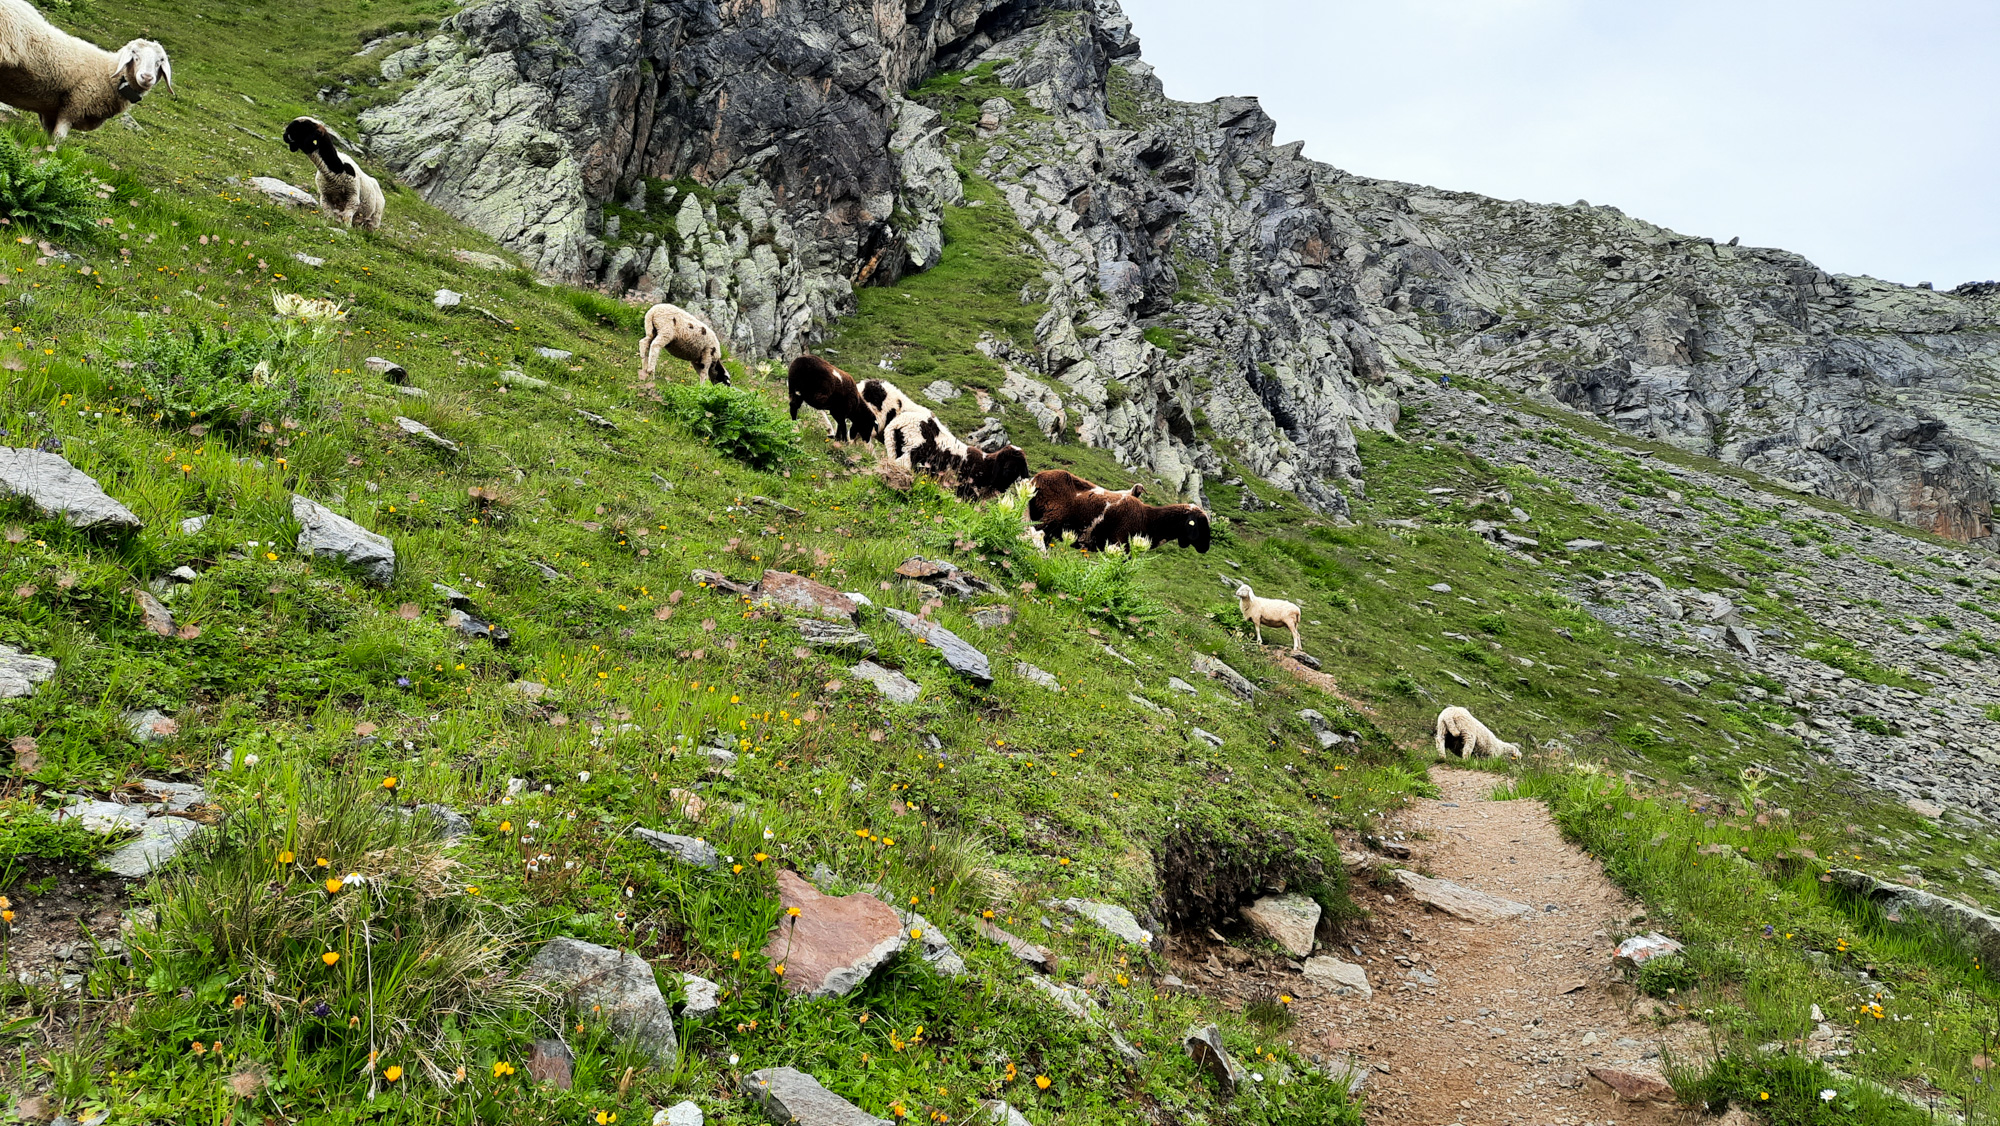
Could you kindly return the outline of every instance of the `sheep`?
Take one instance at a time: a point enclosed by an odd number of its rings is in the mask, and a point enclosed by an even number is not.
[[[887,434],[889,426],[900,413],[909,410],[928,410],[918,405],[893,384],[881,379],[870,379],[860,383],[860,394],[864,407],[872,414],[874,422],[874,436],[881,437]]]
[[[731,385],[731,379],[723,363],[720,338],[708,324],[694,315],[672,304],[660,303],[652,306],[645,315],[645,331],[640,348],[641,365],[639,374],[642,380],[652,380],[662,350],[692,365],[697,376],[705,375],[712,384]]]
[[[1046,536],[1074,534],[1080,547],[1101,548],[1128,542],[1138,535],[1158,544],[1175,541],[1205,554],[1212,542],[1209,515],[1195,504],[1154,506],[1140,499],[1144,489],[1137,485],[1126,491],[1106,490],[1063,469],[1045,470],[1034,477],[1035,495],[1030,506],[1030,518]]]
[[[1031,476],[1024,451],[1012,444],[992,453],[957,439],[929,409],[912,404],[896,412],[881,434],[886,452],[900,466],[939,475],[953,474],[957,479],[961,496],[992,496]]]
[[[1289,628],[1292,638],[1292,653],[1302,652],[1299,627],[1302,611],[1297,604],[1287,601],[1256,597],[1248,584],[1240,584],[1235,591],[1244,618],[1251,623],[1256,631],[1258,645],[1262,644],[1261,625],[1285,626]]]
[[[1455,754],[1461,757],[1521,757],[1520,746],[1502,740],[1463,707],[1452,706],[1441,711],[1436,719],[1435,738],[1437,754],[1442,758]]]
[[[282,136],[290,151],[304,154],[316,166],[315,188],[324,210],[347,226],[373,230],[381,226],[385,210],[385,197],[379,182],[360,168],[358,162],[339,151],[339,137],[323,122],[311,117],[298,117],[288,124]]]
[[[138,102],[160,81],[173,93],[170,63],[164,47],[154,40],[134,39],[114,54],[53,27],[26,0],[0,0],[0,100],[18,109],[37,113],[51,141],[60,144],[71,130],[91,131]]]
[[[851,376],[817,356],[803,355],[792,361],[788,370],[791,418],[797,420],[801,405],[809,405],[825,413],[830,436],[835,442],[856,439],[867,441],[875,437],[875,416],[862,400],[859,385]]]

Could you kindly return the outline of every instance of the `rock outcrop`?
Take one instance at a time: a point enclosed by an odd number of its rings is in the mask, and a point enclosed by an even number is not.
[[[938,260],[941,210],[958,202],[964,172],[992,181],[1046,266],[1033,348],[993,340],[988,354],[1008,372],[1003,396],[1044,434],[1069,432],[1199,499],[1211,483],[1246,470],[1337,519],[1363,486],[1355,433],[1396,427],[1401,395],[1444,373],[1475,375],[1943,536],[1994,546],[1992,465],[2000,462],[2000,429],[1982,404],[2000,381],[2000,290],[1972,284],[1947,293],[1825,273],[1797,255],[1673,232],[1606,206],[1527,204],[1356,176],[1305,158],[1251,97],[1187,105],[1166,98],[1115,0],[956,0],[830,8],[784,0],[717,8],[682,0],[486,0],[447,19],[439,35],[385,59],[384,77],[416,80],[401,100],[362,115],[371,149],[425,197],[483,228],[545,273],[695,308],[744,353],[796,354],[862,285],[886,282]],[[1021,97],[981,105],[976,146],[956,144],[940,116],[904,96],[939,71],[985,64]]]

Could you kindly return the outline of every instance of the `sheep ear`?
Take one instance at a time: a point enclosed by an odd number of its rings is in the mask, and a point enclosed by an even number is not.
[[[165,84],[169,93],[175,94],[172,78],[170,61],[163,49],[159,59],[159,68],[161,77]]]

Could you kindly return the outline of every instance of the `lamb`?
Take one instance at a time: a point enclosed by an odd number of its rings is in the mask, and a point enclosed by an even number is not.
[[[360,168],[358,163],[340,151],[338,136],[322,122],[312,117],[298,117],[286,126],[283,138],[291,151],[306,155],[316,168],[315,188],[325,211],[347,226],[373,230],[381,226],[385,210],[385,196],[378,181]]]
[[[1302,652],[1299,627],[1302,611],[1297,604],[1287,601],[1256,597],[1248,584],[1240,584],[1235,591],[1244,617],[1256,631],[1258,644],[1262,645],[1261,630],[1262,625],[1287,626],[1291,632],[1293,654]]]
[[[1502,757],[1519,758],[1522,754],[1519,746],[1502,740],[1463,707],[1452,706],[1441,711],[1437,718],[1435,731],[1436,749],[1439,757],[1448,757],[1453,754],[1463,757]]]
[[[705,321],[674,305],[661,303],[652,306],[645,315],[645,331],[640,348],[641,365],[639,374],[642,380],[652,380],[662,350],[692,365],[697,376],[705,375],[712,384],[731,385],[731,379],[722,361],[722,350],[719,337]]]
[[[817,356],[803,355],[792,361],[788,370],[791,418],[797,420],[801,405],[809,405],[825,413],[830,437],[835,441],[854,439],[866,441],[875,437],[875,416],[862,400],[859,385],[851,376]]]
[[[961,496],[991,496],[1030,476],[1024,451],[1012,444],[992,453],[957,439],[936,415],[926,408],[912,404],[897,411],[881,435],[886,451],[898,465],[939,475],[955,474]]]
[[[927,410],[916,403],[897,387],[885,380],[869,379],[860,384],[860,395],[864,406],[872,415],[874,422],[874,436],[882,437],[886,436],[889,426],[901,412],[912,410]]]
[[[1035,496],[1030,504],[1030,518],[1045,536],[1075,535],[1080,546],[1095,549],[1126,543],[1141,534],[1157,545],[1175,541],[1205,554],[1212,542],[1209,515],[1195,504],[1154,506],[1140,499],[1144,489],[1136,485],[1127,491],[1106,490],[1063,469],[1045,470],[1034,477]]]
[[[92,131],[139,101],[162,80],[171,94],[173,88],[168,54],[158,42],[146,39],[132,40],[114,54],[53,27],[26,0],[0,0],[0,100],[18,109],[37,113],[51,141],[60,144],[71,130]]]

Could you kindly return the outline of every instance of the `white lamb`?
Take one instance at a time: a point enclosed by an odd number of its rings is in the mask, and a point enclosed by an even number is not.
[[[732,381],[722,361],[721,341],[714,330],[697,316],[671,304],[662,303],[651,306],[645,317],[645,332],[640,347],[641,366],[639,374],[642,380],[652,380],[662,350],[692,365],[697,376],[706,376],[711,383],[728,385]]]
[[[1291,631],[1293,653],[1302,652],[1299,624],[1302,614],[1301,608],[1293,602],[1256,597],[1249,585],[1243,584],[1237,587],[1236,593],[1243,616],[1255,628],[1258,643],[1262,645],[1261,630],[1262,625],[1285,626]]]
[[[1452,706],[1443,710],[1437,717],[1435,731],[1437,754],[1443,758],[1454,754],[1460,757],[1501,757],[1520,758],[1520,746],[1502,740],[1463,707]]]
[[[378,181],[360,168],[359,163],[338,150],[339,138],[329,127],[315,118],[300,116],[287,125],[283,137],[290,151],[304,153],[316,168],[315,187],[324,210],[347,226],[375,229],[380,227],[386,206],[384,194]]]
[[[135,104],[161,80],[172,93],[170,64],[165,49],[156,41],[135,38],[114,54],[51,26],[26,0],[0,0],[0,102],[38,114],[50,139],[60,144],[70,130],[91,131]]]

